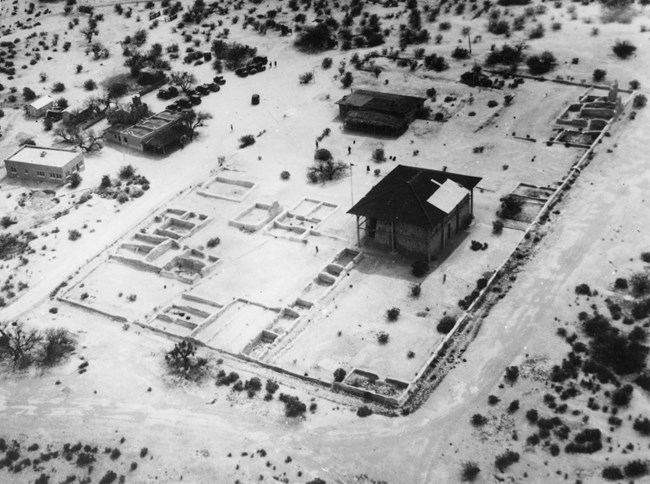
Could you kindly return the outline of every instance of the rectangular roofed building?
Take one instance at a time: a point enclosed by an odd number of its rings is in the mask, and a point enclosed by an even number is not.
[[[482,178],[441,171],[399,165],[388,174],[347,212],[357,217],[357,230],[365,229],[364,243],[386,249],[431,260],[434,254],[446,247],[451,239],[470,223],[473,212],[473,190]]]
[[[43,181],[65,184],[67,176],[76,171],[84,170],[83,153],[71,150],[25,145],[4,160],[7,172],[7,176],[24,180]]]
[[[416,118],[417,112],[424,104],[425,98],[373,91],[363,90],[356,90],[337,101],[339,112],[346,129],[398,136],[404,133],[412,121]]]

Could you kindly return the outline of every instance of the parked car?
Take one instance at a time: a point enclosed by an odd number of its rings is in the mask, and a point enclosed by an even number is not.
[[[192,105],[197,105],[201,104],[202,101],[200,96],[196,95],[198,96],[191,96],[190,99]]]
[[[226,82],[226,80],[220,75],[216,76],[215,76],[213,80],[214,82],[215,83],[220,86],[224,85]]]
[[[215,92],[219,92],[220,88],[218,84],[213,82],[213,83],[208,84],[210,91]]]
[[[235,70],[235,74],[239,77],[240,77],[244,78],[248,76],[249,73],[246,68],[239,68]]]

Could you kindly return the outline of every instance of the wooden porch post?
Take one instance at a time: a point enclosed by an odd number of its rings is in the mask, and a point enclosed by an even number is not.
[[[394,222],[395,221],[391,220],[391,251],[394,252],[395,252],[395,239]]]

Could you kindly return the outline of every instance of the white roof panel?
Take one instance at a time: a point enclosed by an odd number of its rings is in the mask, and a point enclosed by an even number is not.
[[[427,200],[427,202],[447,214],[451,212],[463,199],[470,191],[450,179],[447,179]],[[432,182],[437,183],[432,180]]]
[[[51,103],[53,103],[53,99],[48,96],[44,96],[40,98],[34,101],[34,102],[30,105],[36,109],[40,109],[46,106]]]

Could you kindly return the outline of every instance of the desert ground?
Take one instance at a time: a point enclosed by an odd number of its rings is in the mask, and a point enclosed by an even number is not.
[[[647,128],[650,114],[641,101],[650,82],[650,6],[632,2],[368,2],[179,2],[178,18],[149,17],[176,2],[15,2],[1,3],[0,155],[4,161],[24,143],[83,151],[85,167],[76,185],[14,179],[0,166],[1,261],[0,356],[0,482],[247,483],[251,482],[348,483],[531,482],[643,482],[649,478],[650,388],[646,358],[649,299]],[[190,72],[196,84],[210,83],[218,72],[212,60],[183,62],[187,47],[208,52],[216,39],[253,47],[269,62],[264,71],[243,78],[224,64],[221,89],[202,98],[194,111],[207,114],[190,142],[163,157],[100,140],[102,147],[64,142],[61,121],[50,124],[25,114],[29,89],[81,109],[119,81],[128,86],[105,105],[126,107],[140,87],[126,61],[160,44],[163,74]],[[473,193],[473,220],[432,262],[424,278],[413,275],[411,257],[359,244],[354,218],[346,211],[399,164],[481,177]],[[356,88],[424,97],[427,111],[399,137],[344,130],[336,101]],[[617,85],[620,109],[599,137],[559,139],[556,120],[583,95],[606,96]],[[60,327],[75,344],[55,363],[12,364],[5,335],[15,321],[39,335]],[[521,59],[517,68],[486,62],[490,52],[515,45],[529,58],[548,50],[556,62],[542,75]],[[318,149],[325,149],[344,168],[339,178],[314,183],[306,176]],[[197,345],[195,373],[175,371],[168,355],[185,340]],[[306,51],[297,47],[304,32],[325,24],[339,43]],[[504,87],[474,87],[460,82],[461,75],[477,66]],[[517,217],[501,217],[504,196],[535,192]],[[382,41],[370,48],[358,33],[378,19]],[[157,89],[140,96],[152,114],[162,111],[172,102],[157,98]],[[399,44],[408,29],[429,32],[425,39]],[[79,135],[99,135],[111,124],[103,118]],[[611,48],[622,41],[637,47],[624,59]],[[450,315],[456,323],[452,332],[438,330],[438,322]],[[446,68],[426,66],[432,54],[445,58]],[[124,41],[141,29],[145,38],[137,47]],[[345,369],[348,385],[333,384],[336,370]],[[90,42],[82,32],[97,15]],[[354,82],[343,88],[344,73],[351,73]],[[507,36],[492,24],[508,23]],[[400,309],[394,321],[386,315],[390,308]],[[182,17],[200,10],[198,21]],[[305,404],[293,414],[289,403]],[[255,143],[241,146],[248,134]]]

